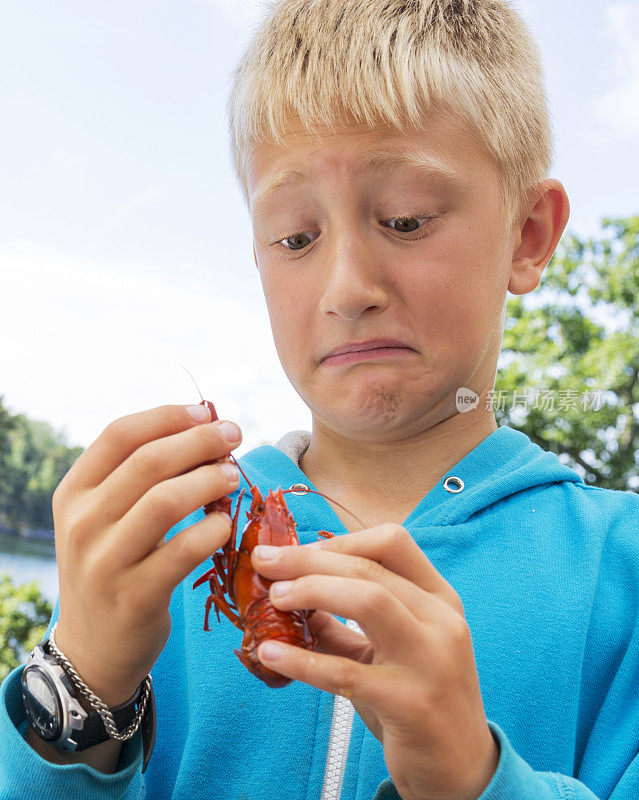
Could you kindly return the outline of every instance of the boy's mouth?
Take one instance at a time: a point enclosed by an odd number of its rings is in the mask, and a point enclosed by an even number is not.
[[[332,350],[321,359],[320,363],[338,364],[349,363],[354,361],[388,357],[395,357],[404,353],[414,352],[413,348],[400,341],[392,339],[373,339],[368,341],[347,343]]]

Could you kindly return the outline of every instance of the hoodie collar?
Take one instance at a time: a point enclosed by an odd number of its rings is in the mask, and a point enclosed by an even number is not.
[[[490,434],[454,465],[422,499],[402,524],[413,529],[422,527],[455,525],[465,522],[472,515],[517,492],[541,485],[558,482],[583,483],[583,479],[573,470],[560,462],[556,454],[546,451],[531,441],[527,435],[503,424]],[[251,481],[257,484],[263,494],[279,487],[287,489],[296,484],[304,484],[317,492],[316,488],[286,451],[294,457],[302,452],[310,439],[310,433],[306,431],[295,431],[283,437],[276,446],[264,445],[253,450],[240,459],[241,465]],[[286,496],[287,505],[294,518],[300,520],[299,530],[315,531],[325,528],[334,532],[345,532],[346,528],[323,497],[312,494],[295,495],[289,492]],[[453,493],[445,488],[446,479],[454,476],[463,482],[463,490]],[[454,481],[449,481],[449,488],[458,488]]]

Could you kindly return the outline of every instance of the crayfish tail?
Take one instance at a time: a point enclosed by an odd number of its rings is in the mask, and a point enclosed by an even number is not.
[[[292,679],[285,676],[272,670],[261,663],[254,652],[248,653],[242,650],[234,649],[235,654],[241,662],[251,673],[262,681],[271,688],[283,688],[292,682]]]

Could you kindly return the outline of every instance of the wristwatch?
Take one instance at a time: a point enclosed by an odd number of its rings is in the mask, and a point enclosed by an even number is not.
[[[83,705],[78,691],[64,668],[50,652],[47,639],[34,648],[22,672],[21,683],[22,700],[29,724],[39,737],[57,748],[72,751],[81,751],[110,738],[100,714],[96,711]],[[156,728],[156,714],[153,690],[151,686],[143,719],[141,723],[144,755],[142,772],[146,769],[154,745]],[[143,692],[144,681],[128,701],[114,708],[109,708],[119,732],[130,725],[136,714],[137,706]]]

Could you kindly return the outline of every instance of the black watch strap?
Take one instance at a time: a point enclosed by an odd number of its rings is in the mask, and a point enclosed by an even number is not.
[[[82,729],[75,732],[74,738],[77,742],[77,750],[81,751],[110,738],[101,716],[87,703],[74,686],[71,687],[89,715]],[[134,719],[137,707],[137,703],[142,694],[143,683],[130,700],[118,706],[109,709],[113,716],[118,732],[122,732]],[[63,679],[66,684],[72,684],[66,673]]]
[[[61,664],[63,671],[60,679],[72,696],[76,697],[86,711],[88,716],[81,730],[74,731],[74,739],[77,743],[76,751],[82,751],[111,738],[106,730],[103,719],[97,711],[93,709],[77,689]],[[143,758],[142,773],[146,770],[149,761],[154,747],[157,726],[155,701],[153,687],[151,682],[146,709],[140,726],[142,731],[143,749]],[[125,703],[109,709],[113,716],[118,732],[122,732],[134,719],[146,682],[142,682],[138,687],[134,695]],[[46,654],[58,662],[50,651],[47,639],[41,646]]]

